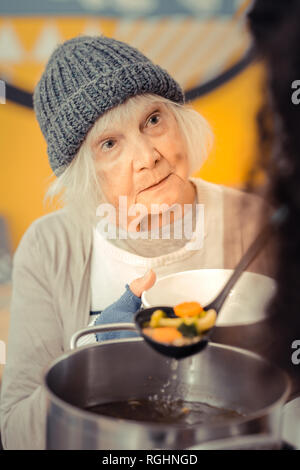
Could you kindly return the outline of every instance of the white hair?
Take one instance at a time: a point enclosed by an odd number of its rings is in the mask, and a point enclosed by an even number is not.
[[[157,95],[151,94],[145,94],[132,97],[120,105],[111,109],[101,116],[97,120],[87,134],[79,150],[72,161],[62,174],[51,183],[45,195],[45,200],[52,204],[54,199],[58,197],[61,204],[77,210],[81,216],[86,216],[88,220],[96,221],[96,209],[101,202],[106,202],[97,178],[91,142],[108,127],[119,121],[124,122],[134,115],[137,105],[142,99],[145,103],[160,102],[165,104],[175,117],[187,145],[190,175],[199,170],[211,150],[213,139],[213,135],[210,127],[207,122],[197,111],[185,104],[179,104]]]

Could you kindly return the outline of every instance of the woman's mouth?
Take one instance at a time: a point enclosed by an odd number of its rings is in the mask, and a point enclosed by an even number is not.
[[[164,178],[159,182],[158,183],[153,185],[149,187],[144,189],[143,191],[154,190],[158,189],[164,185],[168,180],[171,174],[168,175],[168,176]]]

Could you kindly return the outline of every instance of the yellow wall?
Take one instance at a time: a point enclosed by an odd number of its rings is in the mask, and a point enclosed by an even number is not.
[[[212,182],[238,187],[243,187],[248,172],[253,164],[257,151],[258,142],[256,124],[256,115],[261,105],[262,99],[261,89],[264,73],[262,64],[253,64],[233,80],[206,96],[197,100],[194,104],[195,108],[208,120],[212,127],[215,137],[215,145],[207,161],[197,175]]]

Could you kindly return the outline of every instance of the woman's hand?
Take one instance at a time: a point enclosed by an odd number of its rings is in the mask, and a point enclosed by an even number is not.
[[[126,284],[126,291],[118,300],[101,312],[95,320],[94,325],[98,325],[112,323],[124,323],[128,322],[132,323],[134,314],[142,306],[141,298],[142,292],[151,288],[154,284],[156,280],[156,275],[151,269],[142,277],[136,279],[129,284],[131,285]],[[139,334],[129,331],[114,331],[110,332],[97,333],[96,336],[97,341],[102,341],[110,339],[129,337],[135,337]]]
[[[129,286],[132,293],[138,297],[141,297],[143,291],[150,289],[154,284],[156,280],[156,275],[152,269],[151,269],[142,277],[138,278],[131,282],[130,286]]]

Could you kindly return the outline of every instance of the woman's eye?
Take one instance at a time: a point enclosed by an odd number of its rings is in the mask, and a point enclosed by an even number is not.
[[[148,121],[147,124],[149,123],[151,125],[155,125],[159,123],[160,119],[160,115],[159,114],[155,114],[151,116]]]
[[[105,151],[109,150],[114,147],[115,142],[114,140],[110,139],[106,141],[101,145],[101,149]]]

